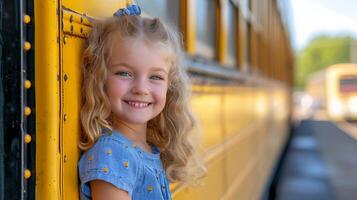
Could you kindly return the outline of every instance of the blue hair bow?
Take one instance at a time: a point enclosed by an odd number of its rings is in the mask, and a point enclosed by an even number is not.
[[[117,17],[128,15],[139,15],[141,14],[141,10],[139,6],[134,4],[130,4],[132,5],[128,5],[126,8],[122,8],[117,11],[112,15],[115,16],[119,16]]]

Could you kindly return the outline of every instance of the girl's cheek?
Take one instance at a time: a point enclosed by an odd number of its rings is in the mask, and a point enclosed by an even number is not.
[[[128,82],[127,80],[122,80],[117,78],[113,78],[107,82],[107,91],[110,91],[116,93],[126,90],[124,89],[127,88],[129,83]]]
[[[166,95],[168,87],[168,85],[166,84],[162,84],[158,85],[154,88],[157,94],[158,92],[160,95],[161,96]]]
[[[163,90],[160,95],[161,99],[161,101],[166,102],[167,95],[165,94],[167,94],[167,90]]]

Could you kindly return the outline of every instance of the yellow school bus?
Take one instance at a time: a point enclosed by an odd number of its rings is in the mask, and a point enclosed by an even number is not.
[[[319,110],[325,111],[329,118],[333,120],[339,121],[344,120],[357,120],[357,64],[353,63],[343,63],[332,65],[320,71],[314,73],[309,79],[306,88],[308,94],[312,96],[316,105],[317,105]]]
[[[159,17],[178,29],[182,34],[184,41],[185,58],[193,85],[193,97],[191,101],[191,107],[198,119],[203,141],[201,155],[208,170],[207,176],[202,180],[203,185],[195,187],[179,184],[170,184],[174,200],[259,199],[266,193],[278,158],[287,138],[290,120],[293,59],[287,22],[289,11],[285,1],[269,0],[264,1],[254,0],[241,1],[235,0],[141,0],[136,2],[141,7],[144,16]],[[111,16],[117,9],[125,7],[133,2],[128,0],[54,0],[50,1],[36,0],[20,0],[10,1],[0,0],[1,19],[0,23],[1,33],[0,38],[1,74],[0,97],[1,112],[0,149],[0,199],[79,200],[77,163],[81,153],[77,145],[81,132],[79,120],[81,76],[80,70],[81,56],[87,36],[91,29],[91,20]]]

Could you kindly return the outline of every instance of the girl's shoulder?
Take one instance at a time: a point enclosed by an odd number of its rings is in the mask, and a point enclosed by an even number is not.
[[[103,134],[101,135],[90,149],[83,153],[78,163],[79,175],[81,182],[81,192],[86,196],[90,196],[90,191],[89,182],[98,179],[111,183],[117,187],[127,191],[131,196],[138,179],[141,179],[142,173],[142,161],[135,151],[129,146],[130,142],[119,136],[109,132],[103,132]]]
[[[110,146],[115,149],[122,150],[126,150],[123,152],[131,152],[133,151],[129,151],[133,148],[128,148],[133,146],[133,143],[127,138],[120,133],[115,131],[105,130],[102,134],[96,141],[94,144],[88,151],[91,151],[92,149],[105,148],[109,146]]]
[[[82,156],[82,158],[86,158],[91,161],[95,161],[95,157],[97,157],[96,161],[102,161],[104,162],[112,159],[116,160],[124,158],[133,161],[137,160],[138,162],[140,159],[138,155],[137,157],[137,153],[131,148],[132,145],[130,141],[118,133],[105,131],[101,136],[100,136],[90,149],[87,150]]]

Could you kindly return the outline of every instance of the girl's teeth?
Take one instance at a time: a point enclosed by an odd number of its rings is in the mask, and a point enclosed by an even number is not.
[[[149,105],[149,103],[142,103],[138,102],[128,101],[128,104],[134,107],[136,107],[140,108],[145,107]]]

